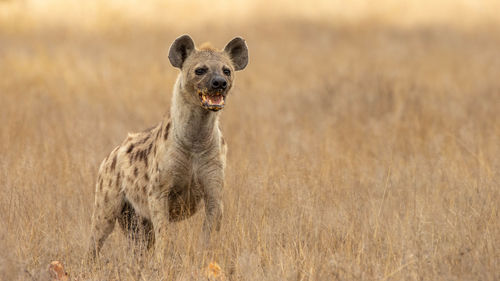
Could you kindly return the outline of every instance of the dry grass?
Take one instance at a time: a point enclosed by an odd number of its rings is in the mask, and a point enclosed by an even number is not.
[[[340,4],[331,7],[323,0],[299,16],[301,9],[272,7],[259,18],[263,0],[252,6],[247,0],[227,7],[220,1],[213,2],[217,16],[203,14],[212,7],[206,6],[188,17],[186,7],[196,7],[196,0],[185,4],[154,1],[145,6],[130,0],[121,10],[114,0],[106,8],[85,6],[77,13],[63,8],[46,11],[35,1],[0,3],[0,280],[24,280],[46,269],[51,260],[62,260],[73,279],[92,280],[191,280],[208,260],[194,249],[204,213],[171,227],[171,254],[162,266],[153,264],[148,256],[133,255],[118,227],[104,246],[102,260],[92,267],[82,260],[88,240],[95,177],[100,160],[130,132],[141,130],[159,121],[168,108],[171,90],[177,71],[167,62],[166,51],[175,36],[189,32],[198,43],[208,40],[221,47],[235,35],[243,35],[249,44],[251,59],[249,67],[237,75],[237,86],[222,114],[223,129],[229,148],[225,195],[225,215],[214,258],[231,280],[500,280],[500,190],[500,26],[489,16],[490,6],[481,7],[484,21],[478,15],[462,16],[467,25],[451,21],[450,13],[435,11],[435,20],[420,20],[417,11],[410,26],[396,17],[387,21],[364,14],[336,21],[327,16],[341,14]],[[468,15],[466,6],[461,10],[444,1],[458,15]],[[394,11],[386,0],[380,11]],[[355,14],[355,4],[344,9]],[[234,8],[237,16],[225,16]]]

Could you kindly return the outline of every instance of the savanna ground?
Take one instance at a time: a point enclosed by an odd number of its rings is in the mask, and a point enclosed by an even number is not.
[[[500,280],[500,21],[495,14],[500,5],[494,1],[475,2],[459,1],[424,1],[334,2],[318,0],[307,4],[261,1],[186,1],[67,2],[53,1],[0,1],[0,280],[38,280],[52,260],[61,260],[74,280],[192,280],[210,260],[219,263],[229,280]],[[100,161],[131,132],[143,130],[159,121],[170,105],[171,88],[178,72],[167,61],[168,46],[179,34],[190,33],[198,44],[208,40],[220,48],[236,34],[245,37],[250,49],[250,65],[237,75],[236,86],[220,119],[229,148],[224,198],[225,214],[214,257],[202,257],[195,247],[204,213],[171,227],[170,255],[162,265],[153,264],[148,255],[134,255],[118,226],[105,244],[100,261],[93,266],[83,260],[89,237],[95,178]]]

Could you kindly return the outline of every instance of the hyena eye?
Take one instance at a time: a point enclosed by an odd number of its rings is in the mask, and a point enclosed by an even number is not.
[[[205,68],[198,68],[196,69],[195,70],[195,74],[198,75],[202,75],[206,73],[207,71],[207,69]]]
[[[223,73],[227,76],[230,76],[231,72],[229,69],[223,69]]]

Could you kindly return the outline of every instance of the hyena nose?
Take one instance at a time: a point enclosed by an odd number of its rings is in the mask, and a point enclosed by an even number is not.
[[[222,77],[218,76],[219,77],[214,77],[211,81],[211,85],[212,89],[226,89],[227,85],[227,81]]]

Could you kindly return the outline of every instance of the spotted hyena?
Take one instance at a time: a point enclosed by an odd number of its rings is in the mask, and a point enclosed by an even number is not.
[[[148,247],[154,244],[156,253],[164,251],[166,240],[166,230],[169,223],[186,219],[194,214],[203,199],[206,214],[203,226],[203,241],[208,242],[212,229],[219,230],[223,211],[221,196],[224,183],[224,174],[226,151],[226,145],[219,128],[219,112],[225,105],[227,96],[232,87],[235,71],[244,69],[248,62],[248,51],[245,41],[239,36],[230,41],[221,52],[207,45],[199,49],[195,48],[194,43],[190,36],[184,35],[175,40],[169,50],[169,59],[172,65],[181,70],[174,87],[170,113],[158,125],[139,133],[131,134],[103,160],[99,169],[96,187],[95,202],[92,220],[89,254],[92,258],[97,255],[105,240],[112,231],[117,220],[124,231],[133,239],[145,238]]]

